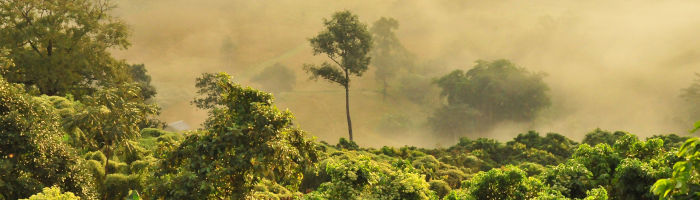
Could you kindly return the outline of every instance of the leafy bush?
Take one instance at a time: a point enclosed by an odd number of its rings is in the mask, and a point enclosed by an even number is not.
[[[597,128],[591,132],[587,133],[582,142],[589,145],[594,146],[603,143],[607,144],[611,146],[614,145],[618,138],[627,134],[625,132],[617,131],[613,133]]]
[[[452,190],[448,183],[442,180],[432,180],[428,182],[430,186],[430,190],[434,191],[439,198],[442,198],[448,194]]]
[[[616,168],[614,178],[614,193],[615,199],[625,200],[646,199],[655,199],[650,190],[650,189],[653,184],[658,178],[657,171],[651,167],[646,163],[634,158],[627,158],[622,161],[620,165]]]
[[[35,194],[31,196],[27,199],[22,199],[25,200],[77,200],[81,199],[73,194],[74,193],[68,192],[62,193],[60,188],[55,186],[51,186],[53,187],[47,187],[42,189],[42,192]]]
[[[324,183],[316,190],[304,196],[305,199],[374,199],[378,198],[387,199],[431,199],[435,194],[429,189],[430,185],[425,180],[425,176],[415,173],[416,170],[410,165],[404,161],[393,159],[384,161],[379,157],[375,157],[371,154],[366,154],[362,153],[358,154],[349,152],[334,155],[324,160],[326,173],[330,177],[330,181]],[[394,163],[390,165],[387,163]]]
[[[677,154],[680,157],[684,158],[684,160],[678,162],[673,165],[673,173],[671,177],[657,180],[650,190],[661,199],[696,199],[700,198],[700,178],[696,175],[700,174],[700,147],[700,138],[695,137],[687,140],[681,147]],[[695,123],[695,128],[691,131],[697,131],[700,127],[700,121]]]
[[[460,188],[461,184],[461,182],[467,178],[467,175],[460,170],[458,169],[447,169],[445,170],[441,170],[436,173],[436,175],[435,179],[443,180],[446,181],[451,188]]]
[[[536,197],[539,192],[543,191],[545,186],[536,179],[531,177],[527,177],[526,173],[518,168],[510,165],[500,169],[493,169],[486,172],[478,172],[473,178],[468,181],[463,182],[462,190],[466,190],[469,197],[477,199],[528,199]]]
[[[177,146],[161,153],[156,150],[155,157],[164,159],[154,169],[154,174],[151,178],[147,195],[157,197],[177,199],[198,199],[227,198],[240,199],[248,196],[259,181],[264,178],[288,185],[297,186],[301,181],[304,167],[315,161],[318,155],[314,143],[306,138],[306,133],[294,126],[292,113],[285,111],[280,111],[273,105],[273,95],[234,83],[227,74],[206,74],[198,79],[199,93],[204,96],[193,101],[198,107],[209,110],[209,118],[205,121],[203,130],[191,133]]]
[[[586,192],[587,196],[584,200],[606,200],[608,199],[608,195],[606,189],[602,187],[597,187],[599,188],[595,188]]]
[[[543,172],[540,179],[552,189],[558,191],[566,197],[577,198],[583,198],[586,196],[586,192],[594,187],[593,179],[593,174],[583,165],[573,160],[569,160],[569,161],[550,168]]]
[[[342,149],[353,150],[359,150],[359,147],[354,141],[348,140],[345,138],[340,138],[338,143],[336,146],[336,148]]]
[[[103,186],[103,194],[109,199],[124,199],[127,195],[130,189],[130,185],[132,185],[129,180],[128,175],[117,173],[113,173],[115,174],[110,174],[106,176]]]

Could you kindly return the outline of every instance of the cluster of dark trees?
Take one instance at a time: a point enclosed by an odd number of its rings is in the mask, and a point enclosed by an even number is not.
[[[312,77],[321,77],[344,87],[350,140],[342,139],[335,145],[315,141],[293,123],[293,113],[277,109],[272,94],[240,85],[225,73],[203,74],[195,83],[199,95],[191,102],[209,114],[201,129],[180,133],[163,131],[161,122],[153,118],[158,114],[158,107],[149,100],[156,94],[144,65],[135,65],[113,58],[109,53],[109,48],[127,48],[128,42],[125,24],[107,14],[113,6],[107,1],[73,0],[7,0],[0,3],[0,199],[374,199],[697,199],[700,192],[700,139],[672,135],[660,135],[641,140],[633,134],[595,129],[579,143],[556,133],[541,135],[533,130],[505,143],[485,138],[475,139],[460,138],[457,144],[448,148],[426,149],[411,147],[361,148],[353,142],[348,100],[351,76],[360,76],[368,69],[374,57],[378,82],[382,82],[383,94],[389,96],[390,81],[400,75],[399,71],[420,70],[392,32],[398,27],[398,21],[383,17],[369,29],[350,11],[339,12],[324,21],[326,29],[310,40],[315,54],[328,56],[329,61],[318,65],[304,65]],[[436,131],[456,137],[460,131],[481,131],[503,120],[524,121],[534,120],[538,111],[550,104],[541,74],[530,72],[506,60],[480,61],[469,71],[458,70],[433,81],[442,89],[446,102],[430,120]],[[690,102],[698,101],[698,82],[684,91],[683,97]],[[286,73],[283,66],[273,66],[268,70]],[[260,83],[271,84],[269,77],[256,77]]]

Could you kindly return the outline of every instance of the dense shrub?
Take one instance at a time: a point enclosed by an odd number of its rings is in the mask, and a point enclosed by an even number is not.
[[[442,180],[432,180],[428,182],[430,186],[430,190],[435,191],[436,195],[440,198],[442,198],[445,196],[452,190],[448,183]]]
[[[85,169],[85,160],[78,156],[76,150],[61,140],[65,133],[61,125],[60,117],[52,106],[48,105],[25,93],[20,85],[9,84],[0,75],[0,198],[15,199],[24,198],[39,192],[45,187],[57,186],[78,196],[88,199],[95,197],[94,184]]]
[[[73,193],[69,192],[62,193],[60,188],[55,186],[51,187],[47,187],[42,189],[42,192],[35,194],[31,196],[27,199],[22,199],[25,200],[77,200],[81,199],[79,197],[74,195]]]

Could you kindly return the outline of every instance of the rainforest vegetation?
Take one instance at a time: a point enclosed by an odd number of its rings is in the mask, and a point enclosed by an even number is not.
[[[338,11],[319,21],[324,27],[308,37],[308,45],[320,61],[296,67],[274,62],[252,77],[252,82],[262,85],[261,90],[242,84],[237,75],[221,72],[203,73],[192,83],[198,90],[190,103],[208,114],[200,128],[183,131],[165,131],[167,123],[160,120],[161,109],[154,99],[158,94],[145,65],[116,58],[109,52],[114,49],[127,50],[130,44],[128,25],[109,13],[115,4],[108,1],[76,0],[0,0],[0,199],[277,199],[340,200],[353,199],[460,200],[483,199],[573,199],[597,200],[614,199],[700,199],[700,139],[692,134],[700,130],[700,121],[687,124],[688,132],[641,137],[632,133],[591,127],[582,140],[573,140],[564,133],[521,131],[516,137],[503,141],[469,134],[490,131],[503,122],[532,123],[553,103],[545,73],[532,70],[506,59],[477,60],[473,65],[433,77],[395,35],[400,21],[384,16],[369,25],[361,17],[349,10]],[[352,130],[351,113],[363,112],[350,106],[352,86],[372,67],[380,102],[400,98],[421,106],[429,103],[430,86],[435,86],[437,103],[423,122],[430,128],[431,135],[453,141],[450,145],[430,148],[410,146],[371,147],[358,144]],[[274,94],[295,91],[296,75],[292,68],[301,68],[313,79],[321,78],[343,87],[348,136],[335,141],[322,141],[300,127],[291,111],[278,107]],[[681,118],[700,119],[700,81],[699,77],[687,88],[678,88],[678,98],[685,103],[690,114],[680,113]],[[383,128],[394,130],[394,136],[407,129],[408,119],[394,116],[387,118]]]

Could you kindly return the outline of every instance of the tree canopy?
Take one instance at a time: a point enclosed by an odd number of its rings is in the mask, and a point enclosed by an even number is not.
[[[299,184],[303,167],[309,165],[317,159],[316,149],[313,142],[309,140],[303,131],[295,127],[292,122],[293,117],[290,112],[278,110],[273,104],[272,95],[250,88],[245,88],[233,82],[227,74],[206,75],[212,83],[207,84],[217,88],[213,94],[221,101],[216,101],[217,105],[209,111],[209,117],[204,124],[204,130],[190,134],[173,151],[169,152],[155,173],[158,186],[153,189],[153,194],[159,197],[182,199],[199,199],[224,198],[241,199],[250,194],[254,186],[264,178],[293,186]]]
[[[551,104],[547,92],[549,88],[542,79],[544,75],[530,72],[523,68],[519,67],[507,60],[484,61],[480,59],[474,67],[466,72],[460,70],[456,70],[434,81],[442,90],[441,94],[446,100],[445,111],[439,109],[435,114],[431,123],[436,130],[449,129],[449,124],[439,123],[444,120],[461,121],[465,124],[475,126],[476,131],[490,128],[495,123],[506,120],[519,121],[530,121],[534,119],[539,111]],[[463,126],[458,128],[465,130]]]
[[[692,84],[688,87],[683,89],[681,95],[684,101],[688,104],[689,108],[688,112],[690,113],[690,118],[694,121],[700,119],[700,73],[696,73],[696,78]]]
[[[125,48],[129,46],[127,29],[125,24],[113,17],[108,13],[114,6],[108,1],[74,0],[58,0],[54,1],[32,0],[8,0],[0,2],[0,47],[11,51],[10,58],[17,64],[15,69],[7,71],[5,77],[9,82],[25,84],[27,86],[36,86],[42,93],[50,95],[61,95],[72,94],[79,98],[86,94],[91,94],[99,86],[126,81],[128,77],[123,69],[125,64],[111,56],[108,50],[112,48]]]
[[[375,21],[370,29],[374,44],[371,52],[372,60],[372,65],[376,68],[375,75],[376,80],[382,84],[382,90],[383,98],[385,99],[387,95],[387,89],[389,85],[388,81],[396,76],[403,69],[405,70],[414,66],[413,56],[400,42],[394,31],[399,28],[399,23],[396,19],[392,18],[381,17],[379,20]]]

